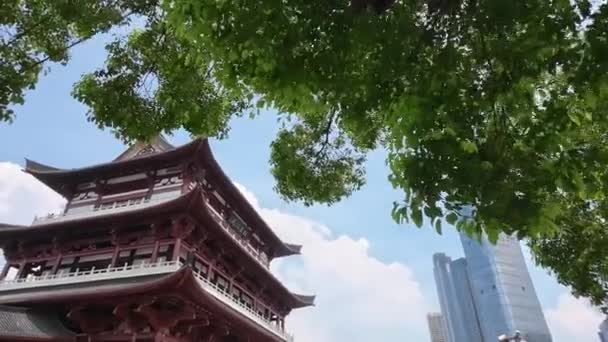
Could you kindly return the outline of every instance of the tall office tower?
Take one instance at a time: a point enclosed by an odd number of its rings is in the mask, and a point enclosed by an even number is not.
[[[427,313],[427,321],[431,338],[431,342],[447,342],[444,326],[443,319],[441,313]]]
[[[480,241],[470,239],[464,235],[460,235],[467,262],[467,269],[472,292],[483,336],[486,342],[495,341],[500,334],[510,334],[519,329],[529,342],[551,342],[552,338],[547,325],[538,299],[526,266],[523,254],[518,239],[501,234],[496,245],[493,245],[485,238]]]
[[[467,274],[466,260],[460,259],[453,261],[443,253],[438,253],[433,256],[434,266],[434,274],[445,328],[446,338],[447,342],[483,342],[482,338],[471,290]]]
[[[608,318],[606,318],[600,325],[598,334],[601,342],[608,342]]]

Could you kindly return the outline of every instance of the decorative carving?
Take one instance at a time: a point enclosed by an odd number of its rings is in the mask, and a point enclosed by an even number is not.
[[[148,145],[146,146],[136,153],[135,157],[138,157],[153,153],[157,152],[156,151],[156,150],[152,145]]]
[[[113,316],[110,308],[82,305],[74,307],[68,312],[67,317],[78,325],[82,331],[88,334],[95,334],[103,332],[111,332],[118,326],[118,322],[115,316]]]
[[[172,220],[171,232],[170,233],[172,237],[180,238],[183,239],[190,235],[194,231],[195,227],[194,223],[185,217],[182,217]]]
[[[149,325],[153,327],[155,331],[165,331],[167,332],[174,327],[181,321],[186,320],[192,320],[196,318],[195,310],[188,304],[176,298],[168,297],[163,298],[154,298],[138,306],[134,311],[145,316],[148,321]]]
[[[142,315],[133,311],[135,305],[131,302],[126,302],[117,305],[113,311],[113,313],[117,318],[121,320],[121,325],[117,328],[123,332],[129,333],[133,334],[144,330],[148,326],[147,321]]]

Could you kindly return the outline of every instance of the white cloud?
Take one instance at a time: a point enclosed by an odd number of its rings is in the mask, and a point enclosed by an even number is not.
[[[41,183],[32,176],[22,171],[20,166],[12,163],[4,162],[0,162],[0,223],[21,224],[30,224],[36,215],[43,215],[60,211],[65,203],[64,199],[52,190]]]
[[[426,339],[426,325],[424,318],[428,308],[422,296],[419,284],[411,271],[406,265],[399,263],[385,263],[369,255],[369,242],[365,239],[355,239],[345,235],[333,236],[329,228],[317,222],[274,209],[262,208],[253,194],[237,184],[243,194],[284,241],[303,245],[302,255],[289,258],[284,260],[280,259],[273,262],[273,271],[293,290],[318,294],[315,308],[295,310],[288,319],[289,329],[295,333],[298,342],[379,341],[389,341]]]
[[[15,224],[30,224],[36,215],[43,215],[60,211],[64,205],[65,201],[62,197],[41,183],[32,176],[23,172],[20,166],[12,163],[4,162],[0,162],[0,223]],[[4,258],[0,249],[0,267],[4,265]]]
[[[545,315],[550,329],[554,338],[554,342],[568,342],[572,341],[583,342],[590,342],[599,340],[597,333],[599,325],[603,319],[602,314],[596,309],[591,306],[588,300],[575,298],[567,292],[560,294],[556,307],[545,310]]]

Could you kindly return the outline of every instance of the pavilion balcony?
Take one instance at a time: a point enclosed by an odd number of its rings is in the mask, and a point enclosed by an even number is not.
[[[75,284],[91,283],[101,281],[140,277],[144,276],[170,274],[179,271],[183,265],[180,261],[164,261],[166,262],[146,263],[116,267],[111,267],[100,269],[95,269],[42,276],[32,276],[25,278],[0,281],[0,297],[3,292],[41,288],[49,288]],[[269,320],[230,295],[229,291],[217,285],[198,273],[192,272],[198,283],[207,293],[278,337],[287,342],[293,342],[293,337],[274,322]]]
[[[74,220],[82,218],[88,218],[98,216],[116,214],[133,210],[142,209],[153,206],[179,196],[177,192],[168,197],[158,197],[146,198],[142,197],[125,200],[121,200],[109,202],[97,207],[91,203],[90,205],[81,207],[77,210],[71,209],[64,213],[54,214],[50,214],[39,217],[35,217],[34,221],[32,225],[37,225]]]
[[[259,263],[263,266],[268,269],[269,267],[269,261],[264,253],[259,252],[246,241],[246,239],[241,238],[240,235],[220,213],[207,201],[205,201],[208,209],[211,214],[220,226],[226,231],[229,236]]]

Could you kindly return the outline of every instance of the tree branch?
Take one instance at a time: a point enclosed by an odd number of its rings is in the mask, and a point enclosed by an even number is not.
[[[329,140],[332,129],[331,128],[336,116],[337,110],[332,110],[328,121],[325,128],[322,133],[325,137],[321,147],[315,154],[313,164],[316,165],[318,164],[318,160],[321,155],[326,149],[329,144]]]

